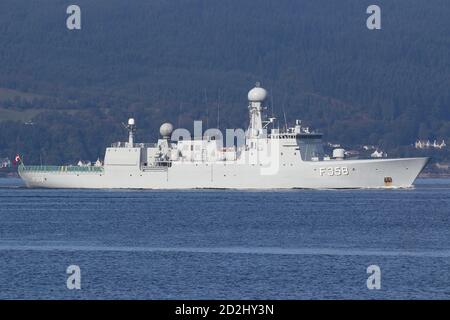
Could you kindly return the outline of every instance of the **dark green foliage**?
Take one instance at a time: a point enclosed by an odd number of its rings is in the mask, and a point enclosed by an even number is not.
[[[260,81],[272,94],[274,111],[283,124],[283,108],[289,119],[299,118],[324,132],[328,141],[341,142],[350,147],[359,144],[377,144],[386,149],[390,155],[405,155],[413,152],[409,147],[417,138],[450,140],[450,2],[446,0],[402,0],[376,1],[382,7],[382,31],[369,31],[366,27],[366,8],[374,1],[356,0],[236,0],[218,1],[196,0],[79,0],[75,2],[82,8],[82,31],[68,31],[65,26],[66,10],[71,1],[31,1],[1,0],[0,5],[0,87],[40,95],[34,99],[0,97],[0,107],[21,110],[32,108],[46,109],[34,119],[34,126],[0,121],[0,155],[12,156],[20,150],[32,164],[42,160],[50,164],[74,162],[80,158],[93,160],[102,155],[105,145],[126,135],[120,124],[132,115],[138,119],[140,141],[156,138],[160,122],[167,121],[189,128],[194,120],[208,118],[209,126],[215,126],[219,108],[221,127],[243,127],[247,121],[246,94],[255,81]],[[447,157],[442,151],[437,157]]]

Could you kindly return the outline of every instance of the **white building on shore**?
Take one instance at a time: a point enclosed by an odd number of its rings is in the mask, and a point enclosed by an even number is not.
[[[430,140],[425,141],[419,140],[417,140],[414,145],[416,149],[430,149],[428,148],[443,149],[447,146],[444,139],[441,143],[437,143],[437,142],[435,139],[432,144],[430,141]]]

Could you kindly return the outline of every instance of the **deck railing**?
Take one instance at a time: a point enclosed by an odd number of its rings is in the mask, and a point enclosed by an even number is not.
[[[23,165],[19,167],[19,171],[26,172],[84,172],[102,172],[104,171],[103,167],[87,166],[35,166]]]
[[[132,147],[139,148],[152,148],[157,147],[157,144],[155,143],[134,143]],[[112,143],[111,146],[113,148],[129,148],[130,146],[131,145],[127,142],[114,142],[116,143]]]

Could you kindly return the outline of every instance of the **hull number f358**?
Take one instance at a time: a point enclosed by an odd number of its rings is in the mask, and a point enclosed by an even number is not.
[[[349,172],[348,167],[343,167],[337,166],[339,167],[323,167],[319,169],[319,172],[320,176],[338,176],[349,175]]]

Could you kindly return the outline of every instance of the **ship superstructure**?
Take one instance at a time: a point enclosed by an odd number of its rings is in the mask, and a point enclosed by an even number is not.
[[[127,127],[129,133],[128,142],[118,142],[106,149],[103,165],[89,166],[19,166],[19,173],[28,187],[71,188],[116,188],[161,189],[221,188],[252,189],[319,188],[377,188],[410,187],[427,162],[429,158],[373,159],[345,159],[345,149],[335,148],[330,155],[325,154],[322,141],[322,134],[305,127],[297,120],[294,127],[281,129],[274,126],[275,118],[265,118],[263,114],[263,104],[267,96],[267,91],[258,85],[248,92],[249,127],[245,130],[236,130],[223,134],[217,130],[208,130],[192,137],[185,129],[174,129],[170,123],[164,123],[160,128],[161,138],[154,144],[135,142],[135,119],[129,119]]]

